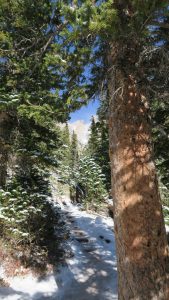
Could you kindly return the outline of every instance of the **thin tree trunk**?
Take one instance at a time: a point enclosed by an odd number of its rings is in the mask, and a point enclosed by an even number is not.
[[[3,188],[5,187],[7,176],[8,158],[10,147],[10,143],[11,135],[13,127],[13,120],[7,112],[0,112],[0,187]]]
[[[112,194],[114,201],[114,210],[115,232],[117,249],[118,269],[119,300],[152,300],[169,300],[169,282],[167,278],[166,262],[168,258],[168,253],[167,242],[158,187],[156,172],[153,160],[153,152],[151,142],[151,131],[148,105],[146,95],[144,91],[138,91],[135,80],[131,74],[125,74],[118,65],[115,69],[116,57],[118,51],[118,47],[112,50],[109,61],[110,70],[109,81],[110,110],[109,121],[110,153],[112,176]]]

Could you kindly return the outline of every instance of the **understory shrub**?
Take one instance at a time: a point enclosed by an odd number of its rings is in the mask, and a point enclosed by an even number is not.
[[[45,268],[46,264],[52,260],[54,261],[54,256],[57,256],[59,251],[59,241],[55,235],[55,229],[59,221],[59,215],[53,208],[51,198],[49,184],[49,172],[41,170],[33,166],[28,174],[24,174],[16,171],[16,176],[9,180],[6,190],[0,190],[0,229],[2,233],[2,237],[5,242],[10,244],[15,250],[20,248],[21,252],[20,258],[26,266]]]

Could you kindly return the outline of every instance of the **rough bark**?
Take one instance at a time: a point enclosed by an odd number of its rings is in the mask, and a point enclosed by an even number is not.
[[[0,187],[4,188],[6,183],[7,176],[8,158],[10,147],[11,138],[12,130],[14,126],[13,119],[7,112],[2,112],[4,111],[0,112]]]
[[[169,282],[167,276],[167,266],[168,252],[166,235],[158,187],[155,165],[153,161],[153,151],[151,141],[151,129],[149,117],[149,111],[146,93],[143,88],[138,90],[134,76],[130,71],[130,65],[132,57],[126,58],[126,65],[128,61],[128,74],[117,63],[120,48],[117,43],[116,46],[112,46],[109,59],[109,86],[110,106],[109,125],[110,147],[110,154],[112,174],[112,194],[114,201],[114,210],[115,232],[117,248],[118,270],[119,300],[152,300],[169,299]]]

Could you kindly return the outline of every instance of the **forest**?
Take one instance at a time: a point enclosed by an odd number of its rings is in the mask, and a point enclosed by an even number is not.
[[[43,300],[47,299],[72,300],[169,300],[169,100],[169,2],[157,0],[37,0],[0,0],[0,299],[17,300]],[[91,118],[87,143],[81,143],[76,132],[70,128],[71,114],[76,112],[94,102],[99,101],[99,108]]]

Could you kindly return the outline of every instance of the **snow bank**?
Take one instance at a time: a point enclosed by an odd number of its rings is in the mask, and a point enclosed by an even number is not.
[[[11,300],[33,300],[52,299],[51,296],[55,295],[58,290],[58,287],[56,283],[55,278],[53,275],[47,276],[43,279],[38,279],[31,275],[24,277],[20,277],[8,278],[8,282],[10,282],[10,287],[0,287],[0,299]]]

